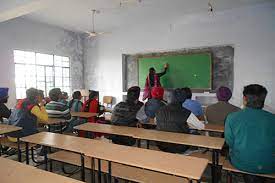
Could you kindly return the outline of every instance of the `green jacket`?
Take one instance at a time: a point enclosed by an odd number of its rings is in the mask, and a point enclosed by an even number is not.
[[[259,109],[245,108],[244,110],[237,112],[232,113],[228,115],[225,124],[225,140],[229,147],[229,154],[231,162],[236,168],[245,171],[253,173],[275,173],[275,115],[266,111]]]

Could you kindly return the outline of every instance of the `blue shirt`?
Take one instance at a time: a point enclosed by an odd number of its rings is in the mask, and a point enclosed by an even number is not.
[[[189,99],[186,99],[184,103],[181,105],[185,108],[189,110],[196,116],[203,116],[203,110],[201,105],[198,101]]]

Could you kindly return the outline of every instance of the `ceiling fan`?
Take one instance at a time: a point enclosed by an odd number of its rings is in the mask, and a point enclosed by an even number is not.
[[[107,32],[96,32],[95,29],[95,15],[96,13],[100,13],[100,11],[98,10],[92,10],[92,31],[86,31],[85,33],[89,34],[88,35],[88,37],[95,37],[100,35],[107,34]]]

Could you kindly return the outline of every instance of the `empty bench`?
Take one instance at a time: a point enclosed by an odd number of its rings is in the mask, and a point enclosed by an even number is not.
[[[152,182],[153,183],[157,182],[160,183],[165,183],[170,182],[177,183],[188,182],[188,180],[183,178],[171,175],[161,173],[153,171],[143,169],[111,162],[112,170],[112,176],[126,180],[137,182],[148,183]],[[50,154],[49,153],[48,159],[56,161],[66,163],[71,165],[80,166],[81,166],[81,164],[79,154],[74,153],[66,151],[58,151],[58,152]],[[108,162],[103,160],[101,162],[101,171],[105,173],[108,173]],[[90,169],[91,169],[92,165],[91,162],[91,158],[87,157],[85,157],[85,168]],[[98,166],[95,160],[94,170],[98,170]]]

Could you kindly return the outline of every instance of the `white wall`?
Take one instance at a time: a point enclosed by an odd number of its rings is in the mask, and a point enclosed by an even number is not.
[[[10,21],[0,23],[0,87],[10,87],[9,96],[10,94],[9,102],[9,106],[13,106],[16,102],[15,95],[15,78],[14,67],[13,50],[16,49],[27,51],[32,51],[49,54],[53,54],[70,57],[71,67],[72,89],[79,88],[83,88],[83,40],[80,35],[72,32],[67,31],[63,29],[51,26],[44,24],[34,22],[22,18],[18,18]]]
[[[266,103],[275,110],[275,75],[274,71],[275,53],[275,2],[218,12],[216,12],[213,17],[206,14],[198,14],[179,17],[171,22],[154,23],[145,21],[143,25],[133,25],[116,31],[109,35],[99,37],[94,40],[86,40],[84,46],[84,73],[85,87],[95,89],[101,91],[101,95],[111,95],[116,97],[120,102],[122,93],[122,53],[127,54],[180,49],[185,48],[202,47],[214,45],[233,45],[235,49],[234,66],[234,80],[233,103],[240,105],[243,86],[252,83],[258,83],[266,86],[269,92]]]

